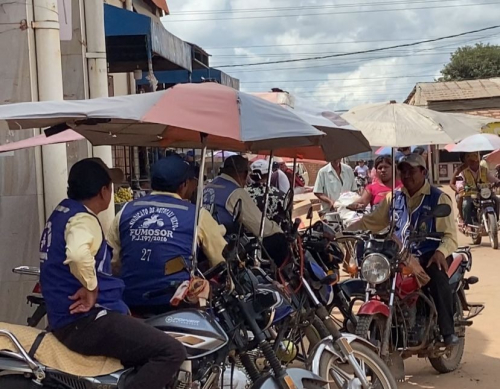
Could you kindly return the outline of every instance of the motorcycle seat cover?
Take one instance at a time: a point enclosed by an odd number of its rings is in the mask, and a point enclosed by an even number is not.
[[[452,256],[452,261],[451,265],[450,265],[447,273],[449,278],[451,278],[458,268],[462,262],[463,260],[467,260],[467,256],[465,254],[461,253],[453,253]]]
[[[81,355],[70,350],[57,340],[51,333],[47,333],[40,344],[35,354],[35,360],[46,366],[61,371],[65,373],[83,377],[93,377],[111,374],[123,369],[123,365],[118,360],[99,356],[92,356],[92,357]],[[16,337],[27,353],[30,349],[38,336],[42,331],[38,329],[30,327],[0,322],[0,330],[8,331]],[[17,348],[7,336],[0,335],[0,350],[6,350],[19,353]]]

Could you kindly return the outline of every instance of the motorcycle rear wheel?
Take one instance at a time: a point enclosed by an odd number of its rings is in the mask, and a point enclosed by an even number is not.
[[[498,226],[497,222],[496,215],[491,213],[487,215],[488,217],[488,228],[491,247],[496,250],[499,246],[498,230]]]
[[[459,343],[455,346],[449,350],[443,355],[439,357],[435,358],[429,358],[429,361],[434,369],[440,373],[443,374],[449,373],[455,371],[459,366],[462,360],[464,352],[465,346],[465,336],[459,338]],[[455,308],[456,306],[455,319],[458,321],[463,320],[463,312],[462,305],[459,299],[456,298]]]

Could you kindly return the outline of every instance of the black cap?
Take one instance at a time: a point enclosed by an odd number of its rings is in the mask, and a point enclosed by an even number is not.
[[[247,159],[240,155],[235,155],[226,159],[223,166],[223,171],[227,171],[244,172],[248,172],[249,168],[248,161]]]
[[[110,172],[113,170],[113,175],[115,175],[117,169],[109,169],[104,163],[103,161],[97,158],[87,158],[75,163],[71,168],[68,179],[68,189],[67,193],[69,198],[77,201],[88,200],[98,195],[102,188],[110,185],[113,181]]]
[[[176,154],[172,154],[160,160],[154,164],[151,170],[151,185],[153,189],[162,190],[162,188],[177,188],[186,181],[196,177],[195,173],[195,169],[180,156]]]

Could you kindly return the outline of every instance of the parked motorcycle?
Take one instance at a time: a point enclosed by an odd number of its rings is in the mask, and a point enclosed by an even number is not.
[[[250,270],[241,267],[238,257],[237,243],[238,237],[232,237],[233,248],[227,259],[227,263],[212,269],[204,275],[207,279],[220,278],[225,274],[225,280],[216,286],[209,309],[185,309],[163,314],[147,320],[146,322],[178,339],[186,347],[188,358],[180,369],[173,388],[189,388],[193,387],[212,388],[223,386],[227,361],[237,358],[245,370],[238,370],[232,365],[230,377],[247,376],[249,386],[256,388],[300,388],[317,389],[328,383],[306,369],[292,368],[283,368],[264,332],[272,323],[277,306],[281,304],[281,295],[267,290],[250,292],[242,285]],[[14,331],[0,330],[0,335],[9,338],[13,345],[13,351],[0,350],[0,387],[12,389],[50,388],[59,389],[124,388],[136,372],[133,368],[121,370],[108,375],[95,377],[79,377],[45,366],[34,358],[37,346],[36,341],[29,351],[24,348],[18,340]],[[262,374],[247,351],[258,349],[270,367],[268,374]],[[165,289],[148,293],[146,297],[154,297],[171,292]],[[62,352],[66,347],[57,342],[53,352]],[[230,382],[231,387],[237,386]]]
[[[367,291],[367,299],[358,312],[357,335],[369,340],[379,348],[382,356],[387,362],[398,380],[404,379],[404,359],[415,355],[421,358],[428,358],[432,366],[440,373],[448,373],[457,369],[462,359],[465,342],[465,329],[473,324],[472,319],[481,313],[484,308],[483,304],[472,304],[467,301],[465,291],[472,285],[478,282],[478,277],[465,277],[465,273],[470,271],[472,266],[472,256],[469,247],[463,247],[453,254],[453,260],[448,269],[449,282],[453,292],[455,315],[455,328],[460,341],[457,346],[445,347],[437,323],[437,310],[434,302],[425,291],[420,288],[415,277],[405,265],[409,255],[409,245],[421,242],[426,239],[441,239],[442,233],[425,234],[418,231],[412,231],[405,247],[400,249],[399,243],[387,236],[371,235],[366,244],[364,258],[361,268],[364,277],[369,284]],[[450,214],[451,208],[446,205],[440,205],[423,218],[444,217]]]
[[[483,236],[489,236],[491,247],[494,249],[498,249],[499,245],[498,228],[498,217],[495,203],[492,198],[493,194],[493,186],[490,184],[478,184],[478,191],[472,192],[471,197],[473,204],[472,216],[473,224],[471,225],[467,225],[463,224],[459,225],[459,229],[463,234],[471,237],[474,244],[480,245]],[[470,187],[466,187],[465,190],[469,191]]]

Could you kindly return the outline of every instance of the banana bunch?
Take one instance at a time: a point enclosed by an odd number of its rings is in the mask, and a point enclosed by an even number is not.
[[[120,204],[134,200],[133,199],[133,191],[129,188],[125,188],[123,187],[118,189],[118,190],[114,195],[114,201],[116,204]]]

